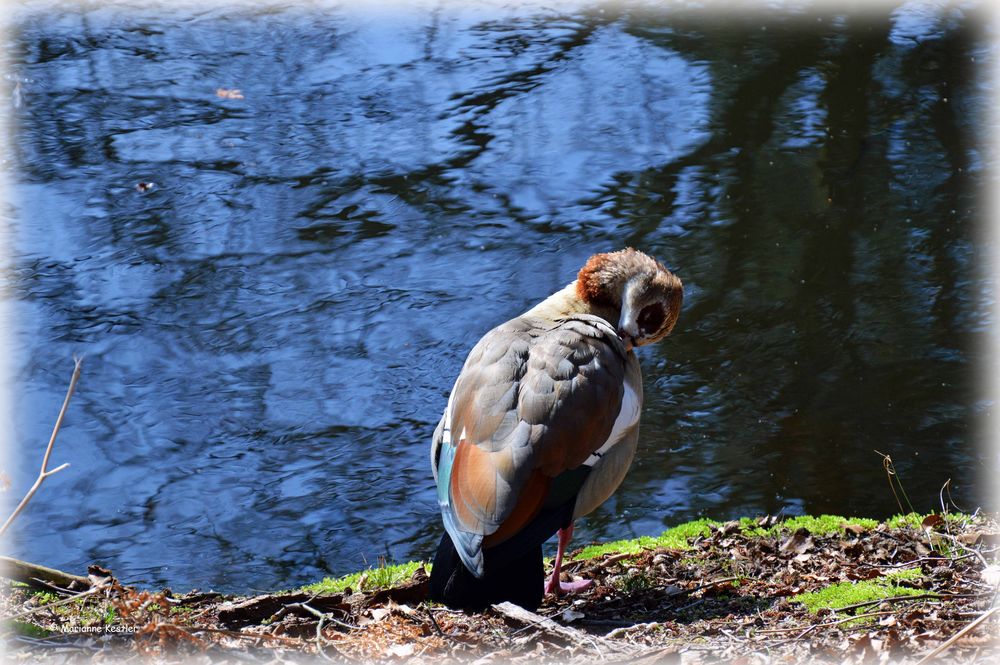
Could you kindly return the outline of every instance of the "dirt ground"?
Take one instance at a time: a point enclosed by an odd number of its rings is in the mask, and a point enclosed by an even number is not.
[[[425,602],[428,576],[422,568],[405,584],[389,589],[318,596],[302,593],[233,597],[197,592],[180,595],[122,587],[108,571],[92,566],[89,589],[43,591],[5,581],[2,602],[7,660],[17,663],[133,662],[137,663],[370,662],[715,663],[827,662],[832,663],[1000,663],[1000,614],[997,602],[1000,527],[992,516],[925,521],[924,526],[847,528],[828,536],[784,529],[770,536],[753,535],[736,521],[712,528],[708,535],[691,540],[687,549],[653,549],[633,554],[613,554],[571,563],[567,574],[595,580],[594,587],[580,595],[547,599],[536,614],[503,604],[472,615]],[[830,607],[812,612],[797,596],[832,587],[851,592],[862,587],[884,589],[885,598],[850,602],[834,596]],[[768,528],[774,521],[765,517],[759,524]]]

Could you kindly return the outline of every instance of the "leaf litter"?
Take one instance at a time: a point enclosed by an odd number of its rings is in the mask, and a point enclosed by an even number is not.
[[[978,515],[881,524],[868,529],[845,523],[833,534],[786,527],[772,517],[710,525],[680,547],[658,546],[581,558],[583,548],[564,570],[564,575],[594,579],[595,585],[582,594],[547,599],[535,614],[506,604],[478,613],[457,612],[426,601],[429,575],[419,566],[407,580],[385,589],[318,594],[302,591],[243,597],[197,592],[177,595],[168,590],[154,592],[121,585],[108,571],[92,566],[88,595],[66,601],[81,590],[44,592],[9,583],[2,594],[7,658],[12,662],[86,663],[125,660],[136,663],[358,662],[569,663],[759,663],[782,662],[857,663],[989,663],[1000,661],[1000,613],[996,612],[1000,527],[992,516]]]

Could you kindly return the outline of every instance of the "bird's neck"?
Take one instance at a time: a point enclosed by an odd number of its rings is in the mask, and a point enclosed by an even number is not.
[[[577,291],[577,285],[575,281],[550,296],[524,314],[552,319],[565,317],[574,314],[589,314],[598,316],[606,320],[613,326],[617,326],[620,313],[617,308],[605,306],[595,306],[580,298]]]

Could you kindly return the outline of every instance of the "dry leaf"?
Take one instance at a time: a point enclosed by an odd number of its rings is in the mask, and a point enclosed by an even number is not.
[[[813,538],[806,529],[800,528],[780,545],[780,550],[784,552],[793,552],[800,554],[813,547]]]
[[[863,534],[866,530],[865,528],[857,524],[844,523],[840,526],[847,532],[856,536]]]
[[[585,617],[585,614],[571,609],[566,609],[561,613],[560,618],[564,623],[570,623],[574,621]]]
[[[944,524],[945,520],[938,514],[931,514],[925,517],[921,523],[921,528],[927,531]]]
[[[957,536],[956,540],[964,545],[977,545],[983,538],[983,532],[979,531],[974,531],[967,533],[963,533]]]

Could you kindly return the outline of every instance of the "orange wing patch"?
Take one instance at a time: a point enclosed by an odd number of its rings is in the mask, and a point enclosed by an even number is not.
[[[483,515],[495,514],[497,495],[497,473],[490,454],[465,439],[461,439],[458,444],[452,468],[450,491],[453,509],[458,520],[467,530],[474,532],[482,532]]]
[[[513,511],[494,533],[484,538],[483,547],[490,547],[498,544],[517,534],[523,528],[539,513],[548,493],[551,479],[536,469],[529,477],[519,496]]]

